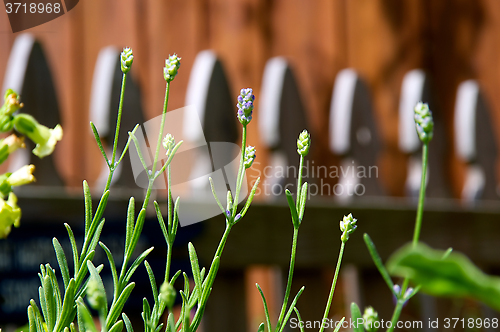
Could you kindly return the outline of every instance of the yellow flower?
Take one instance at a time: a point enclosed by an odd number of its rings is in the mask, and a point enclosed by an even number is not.
[[[35,169],[35,166],[31,164],[32,165],[26,165],[22,167],[10,175],[7,179],[8,184],[11,186],[19,186],[31,183],[37,180],[35,178],[33,174],[33,173]]]
[[[10,192],[7,201],[0,197],[0,239],[6,238],[11,231],[12,225],[19,228],[21,215],[21,210],[17,204],[17,198],[14,193]]]

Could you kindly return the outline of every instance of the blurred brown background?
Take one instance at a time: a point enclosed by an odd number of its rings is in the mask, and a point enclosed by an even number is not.
[[[56,150],[59,168],[68,186],[79,188],[82,178],[96,179],[99,169],[93,165],[100,156],[87,127],[91,83],[96,58],[101,48],[110,45],[133,47],[135,58],[132,75],[139,81],[143,96],[143,107],[148,118],[160,114],[163,101],[164,85],[162,74],[164,59],[174,52],[182,56],[182,66],[172,88],[169,110],[183,106],[190,71],[196,55],[200,50],[213,49],[219,55],[225,66],[235,98],[241,87],[253,87],[258,100],[263,71],[267,58],[280,55],[289,58],[298,79],[302,98],[305,103],[317,152],[328,150],[328,111],[334,79],[339,70],[348,67],[355,68],[369,84],[374,102],[377,122],[384,144],[379,166],[382,180],[390,195],[403,195],[406,170],[405,157],[398,149],[398,106],[401,82],[404,74],[413,68],[423,68],[431,75],[437,108],[433,111],[444,115],[448,140],[447,166],[454,195],[459,195],[463,182],[463,166],[454,158],[452,120],[456,89],[461,81],[471,78],[478,79],[489,103],[495,128],[500,128],[500,95],[496,91],[500,85],[500,2],[493,0],[404,0],[316,0],[170,0],[166,1],[140,0],[85,0],[63,17],[29,30],[42,42],[52,69],[60,102],[65,138]],[[11,34],[6,14],[0,16],[0,78],[4,75],[6,63],[16,34]],[[261,150],[256,125],[250,125],[249,143],[258,147],[261,167],[266,163],[266,152]],[[328,153],[315,153],[317,163],[328,165],[337,161]],[[259,118],[258,106],[254,117]]]

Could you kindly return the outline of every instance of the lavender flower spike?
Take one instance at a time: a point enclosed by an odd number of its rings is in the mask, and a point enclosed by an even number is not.
[[[133,54],[132,49],[127,47],[122,50],[120,57],[121,69],[124,74],[128,73],[131,68],[134,58]]]
[[[256,152],[255,147],[251,146],[247,146],[246,150],[245,148],[244,163],[245,169],[247,169],[251,167],[256,157]]]
[[[420,102],[415,106],[414,112],[414,116],[417,132],[420,139],[425,145],[432,139],[433,135],[434,122],[433,121],[432,113],[429,108],[428,105]]]
[[[237,116],[240,122],[245,126],[252,120],[252,112],[254,107],[253,102],[255,98],[253,91],[250,87],[246,89],[241,89],[240,94],[238,97],[238,101],[237,105],[238,109],[238,113]]]
[[[164,74],[164,78],[167,83],[171,82],[174,79],[178,72],[180,66],[180,62],[181,58],[176,55],[178,54],[174,54],[169,56],[169,58],[165,60]]]

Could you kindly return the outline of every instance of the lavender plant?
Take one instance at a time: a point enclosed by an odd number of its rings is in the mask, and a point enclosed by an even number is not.
[[[417,133],[423,145],[422,152],[422,171],[420,189],[412,246],[417,246],[419,239],[422,222],[424,202],[425,200],[426,181],[428,158],[428,145],[433,136],[433,130],[434,124],[431,112],[427,104],[419,102],[415,107],[414,112],[414,116]],[[407,301],[411,298],[419,291],[420,287],[418,286],[414,288],[409,287],[410,278],[405,278],[401,286],[394,284],[378,253],[374,244],[369,235],[365,233],[363,237],[372,259],[396,301],[396,305],[387,330],[389,332],[393,331],[400,316],[403,307]],[[362,320],[364,325],[358,324],[356,328],[356,332],[361,332],[366,331],[370,332],[376,330],[374,324],[378,319],[378,313],[371,307],[366,308],[363,317],[356,303],[352,303],[351,308],[351,315],[353,320],[358,321],[358,319]]]
[[[287,284],[282,305],[276,326],[274,329],[271,323],[267,302],[264,294],[259,284],[255,284],[262,298],[266,320],[266,323],[261,323],[258,329],[259,332],[265,331],[266,327],[269,332],[275,331],[279,332],[283,331],[293,312],[295,312],[300,323],[303,322],[296,304],[305,288],[304,286],[300,289],[289,306],[288,305],[293,278],[299,228],[301,226],[304,215],[308,186],[307,182],[302,183],[303,165],[305,156],[308,154],[311,144],[310,134],[307,130],[303,130],[300,134],[297,141],[297,151],[300,157],[299,164],[299,169],[297,181],[297,197],[295,201],[290,191],[286,188],[285,192],[291,215],[292,223],[294,230],[292,244],[292,249]],[[345,247],[350,235],[357,229],[357,219],[353,218],[352,213],[340,220],[341,240],[341,247],[329,295],[327,300],[322,322],[326,320],[328,316],[333,298]],[[345,317],[336,325],[335,332],[340,329]],[[325,324],[321,325],[320,332],[324,332]],[[301,329],[303,332],[303,325]]]
[[[307,188],[306,182],[301,187],[303,158],[307,154],[310,147],[310,137],[306,130],[300,134],[297,144],[298,152],[300,156],[299,172],[297,183],[298,192],[297,197],[297,202],[294,202],[290,191],[285,191],[290,209],[294,228],[290,266],[287,285],[282,308],[275,329],[272,328],[265,298],[259,284],[257,287],[263,299],[267,326],[267,330],[281,332],[289,319],[293,309],[297,316],[298,321],[303,323],[297,306],[297,302],[305,287],[300,289],[285,315],[293,276],[298,230],[303,218]],[[415,108],[415,120],[417,133],[423,144],[422,157],[422,172],[420,192],[412,246],[417,248],[422,223],[423,209],[425,197],[425,188],[428,158],[428,145],[433,135],[433,123],[432,114],[427,104],[418,103]],[[396,305],[388,328],[389,332],[394,330],[404,304],[419,291],[420,286],[413,288],[409,287],[410,277],[406,277],[401,286],[394,284],[377,251],[374,244],[368,234],[364,234],[364,240],[376,266],[396,300]],[[350,214],[340,222],[341,238],[341,247],[335,272],[323,317],[322,322],[327,321],[346,242],[357,227],[355,218]],[[371,307],[366,307],[363,316],[356,302],[351,304],[351,316],[355,324],[354,332],[373,332],[377,330],[375,322],[378,321],[378,313]],[[334,332],[338,331],[342,325],[345,317],[336,325]],[[446,258],[451,252],[451,248],[439,258]],[[259,327],[259,332],[263,332],[266,324],[262,323]],[[326,324],[322,323],[319,331],[324,332]],[[303,324],[298,326],[303,331]]]
[[[97,209],[93,212],[91,195],[87,181],[83,183],[85,206],[85,229],[82,247],[78,250],[71,226],[65,224],[70,241],[73,261],[73,272],[71,276],[67,257],[59,241],[54,237],[53,242],[64,288],[61,292],[55,270],[48,264],[40,266],[39,303],[32,299],[28,308],[29,332],[89,331],[120,332],[125,327],[128,332],[134,331],[132,325],[123,308],[135,285],[130,279],[143,262],[149,276],[153,297],[153,308],[144,297],[142,315],[145,331],[159,332],[163,327],[162,318],[166,310],[168,314],[165,330],[170,332],[179,331],[196,331],[200,324],[220,263],[220,259],[231,229],[246,213],[253,199],[259,180],[255,184],[243,208],[238,213],[238,199],[246,171],[252,164],[256,156],[254,147],[246,147],[247,126],[251,120],[254,97],[251,89],[243,89],[238,99],[238,118],[243,126],[241,156],[235,192],[228,191],[226,209],[222,206],[210,178],[213,195],[226,220],[226,228],[209,269],[200,268],[195,248],[190,242],[188,248],[195,288],[191,289],[188,276],[180,271],[170,276],[172,249],[179,223],[179,196],[174,202],[171,189],[171,162],[182,141],[177,143],[171,134],[163,136],[170,86],[178,72],[181,58],[174,54],[166,60],[163,72],[166,85],[164,104],[157,146],[151,168],[145,162],[135,133],[138,125],[130,132],[125,148],[119,156],[116,152],[121,120],[126,79],[135,58],[130,48],[125,48],[121,54],[122,85],[112,152],[110,158],[105,152],[97,130],[92,121],[90,124],[98,146],[109,169],[108,179]],[[106,245],[99,240],[105,221],[103,215],[109,198],[111,181],[114,173],[126,153],[131,142],[135,144],[139,157],[148,177],[148,185],[140,212],[136,214],[134,197],[130,198],[127,212],[123,262],[118,272],[114,256]],[[167,212],[165,218],[156,200],[154,205],[159,223],[167,246],[166,268],[159,288],[150,265],[145,259],[154,248],[146,249],[131,262],[144,225],[146,213],[155,180],[167,171]],[[98,243],[106,254],[113,279],[113,296],[110,304],[107,300],[106,290],[100,275],[104,265],[95,266],[93,260]],[[184,280],[184,289],[179,291],[182,301],[181,315],[174,320],[173,307],[177,292],[173,284],[182,273]],[[165,148],[166,160],[161,168],[157,170],[161,147]],[[89,307],[98,312],[99,324],[95,324]],[[31,130],[32,137],[45,135],[44,130]],[[26,117],[22,117],[21,126],[28,128]],[[194,318],[190,318],[190,311],[196,307]],[[39,151],[45,151],[44,145],[40,145]]]
[[[190,286],[188,274],[179,270],[171,274],[172,250],[179,224],[179,196],[174,201],[171,188],[171,162],[183,141],[177,142],[171,134],[164,135],[164,127],[171,83],[178,73],[181,58],[174,54],[166,60],[163,73],[166,83],[164,103],[157,145],[152,166],[147,166],[135,134],[138,124],[129,134],[125,149],[118,156],[117,146],[120,129],[126,80],[134,59],[132,50],[126,47],[121,54],[122,85],[112,152],[110,156],[105,152],[96,127],[90,123],[98,146],[109,169],[108,178],[97,208],[93,209],[89,185],[83,181],[85,208],[85,233],[80,250],[70,225],[65,224],[70,243],[73,264],[71,273],[66,255],[58,239],[52,239],[61,277],[50,264],[40,265],[39,303],[32,299],[28,308],[29,332],[69,332],[84,331],[121,332],[125,326],[127,332],[133,332],[131,321],[123,311],[124,306],[135,286],[131,276],[144,263],[151,287],[153,302],[144,297],[142,315],[145,332],[158,332],[195,331],[199,328],[219,267],[222,254],[232,227],[245,216],[254,197],[260,178],[255,183],[243,207],[238,209],[239,197],[247,169],[251,167],[256,157],[255,147],[246,145],[247,127],[252,119],[255,97],[251,88],[241,90],[237,104],[237,117],[242,126],[242,144],[235,191],[227,191],[225,207],[216,193],[212,179],[209,179],[213,195],[225,219],[225,229],[209,268],[200,267],[195,247],[189,242],[188,249],[194,286]],[[405,303],[421,289],[441,295],[440,285],[447,284],[447,294],[471,295],[496,308],[500,308],[500,280],[479,274],[467,261],[448,250],[444,253],[430,250],[419,243],[423,212],[428,155],[428,146],[433,134],[432,114],[426,104],[420,103],[415,107],[416,130],[423,144],[421,185],[412,244],[395,254],[389,263],[389,270],[396,275],[405,276],[401,286],[394,284],[370,237],[364,233],[364,240],[376,266],[397,302],[388,331],[393,331]],[[148,178],[148,186],[139,213],[135,212],[135,199],[130,197],[125,226],[126,231],[123,260],[119,269],[113,254],[106,245],[99,240],[105,221],[103,217],[110,193],[110,186],[114,173],[127,151],[131,142],[135,145],[140,160]],[[309,153],[311,142],[310,134],[305,129],[298,137],[299,168],[296,198],[287,188],[285,192],[294,229],[288,277],[282,305],[276,324],[272,326],[265,296],[260,286],[256,284],[263,301],[266,321],[260,324],[258,331],[282,332],[293,313],[302,321],[298,308],[298,301],[305,288],[301,288],[290,303],[299,230],[304,217],[308,186],[302,179],[304,159]],[[157,280],[146,258],[153,248],[146,249],[133,259],[144,224],[146,214],[155,181],[163,172],[167,173],[167,211],[163,214],[157,201],[153,203],[167,249],[165,268],[162,279]],[[0,110],[0,131],[8,131],[14,128],[35,142],[34,154],[43,157],[51,153],[63,133],[59,125],[52,129],[41,125],[29,115],[13,113],[22,106],[16,93],[9,89],[5,96],[5,103]],[[0,176],[0,235],[7,235],[11,225],[19,222],[20,213],[12,187],[29,183],[34,180],[32,166],[25,166],[19,171]],[[341,245],[334,276],[323,315],[323,322],[328,319],[346,244],[350,236],[357,229],[357,221],[350,213],[340,221]],[[362,320],[364,325],[356,324],[355,332],[374,332],[378,314],[372,307],[367,307],[363,314],[354,302],[351,306],[351,315],[354,321]],[[97,245],[101,247],[107,257],[113,280],[112,301],[108,303],[107,293],[100,275],[105,265],[95,266],[93,262]],[[4,161],[14,150],[23,146],[22,138],[10,136],[0,142],[0,162]],[[173,308],[177,294],[174,284],[182,274],[184,288],[178,292],[182,300],[179,316],[174,317]],[[161,148],[165,152],[165,162],[158,170]],[[90,308],[97,312],[99,324],[95,324]],[[451,273],[464,268],[464,273],[458,278]],[[410,279],[422,286],[409,287]],[[434,273],[431,282],[426,274],[430,270]],[[338,332],[345,317],[334,328]],[[324,332],[326,325],[322,324],[319,331]],[[58,279],[63,279],[61,291]]]
[[[20,102],[20,95],[11,89],[9,89],[5,92],[4,99],[4,103],[0,110],[0,133],[5,133],[14,130],[18,133],[26,136],[36,144],[35,148],[32,150],[33,154],[41,158],[48,156],[54,151],[56,143],[62,139],[63,133],[61,126],[57,125],[53,130],[42,125],[33,117],[27,114],[17,113],[25,105]],[[13,191],[13,187],[25,185],[34,182],[35,178],[33,174],[35,169],[35,165],[26,165],[14,172],[8,172],[0,175],[0,239],[6,238],[11,231],[12,226],[16,227],[20,227],[21,210],[17,203],[17,198]],[[0,164],[6,161],[11,153],[20,148],[25,148],[24,140],[24,136],[18,136],[14,133],[0,141]]]

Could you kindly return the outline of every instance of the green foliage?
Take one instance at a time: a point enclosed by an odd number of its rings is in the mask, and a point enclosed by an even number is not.
[[[392,255],[388,263],[388,269],[392,274],[408,278],[416,284],[420,285],[422,291],[435,296],[462,297],[472,298],[482,302],[497,310],[500,310],[500,277],[490,276],[484,273],[469,260],[465,255],[455,252],[448,254],[446,258],[442,258],[447,254],[447,251],[437,250],[432,249],[421,243],[416,246],[410,245],[405,246]]]

